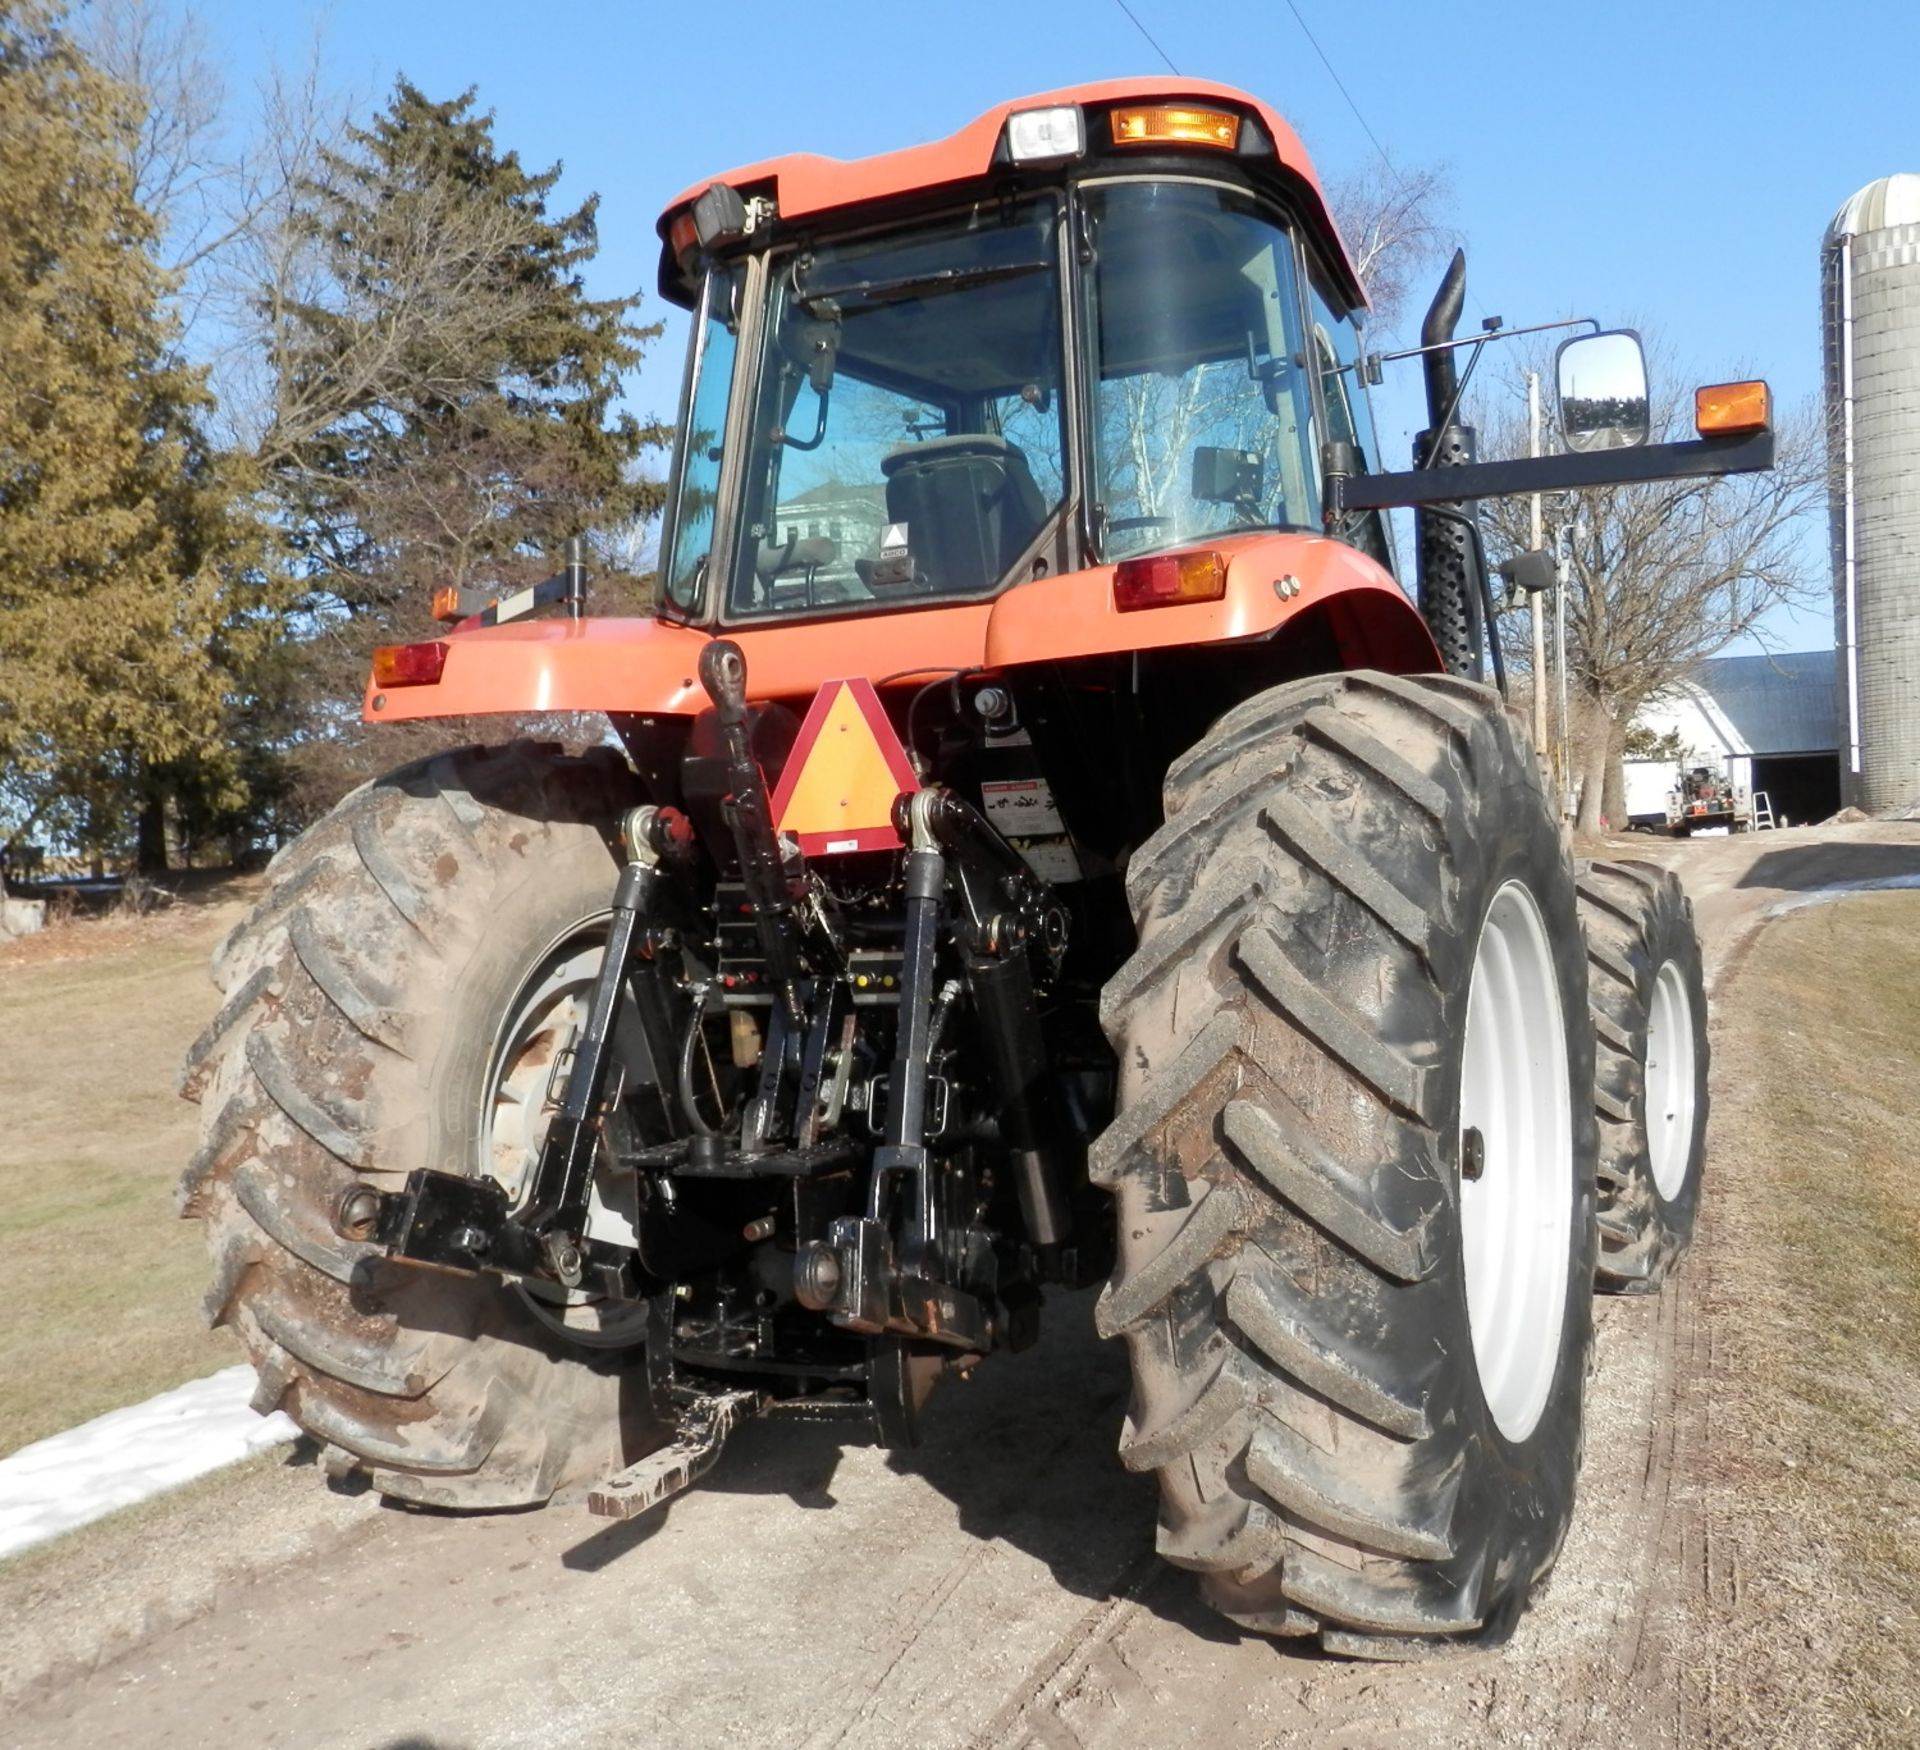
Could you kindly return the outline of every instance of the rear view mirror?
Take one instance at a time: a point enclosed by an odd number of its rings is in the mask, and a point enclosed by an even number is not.
[[[1259,453],[1203,444],[1194,450],[1192,462],[1191,495],[1196,501],[1232,505],[1258,502],[1261,491],[1263,466]]]
[[[1578,453],[1643,445],[1650,433],[1649,393],[1645,361],[1639,337],[1633,331],[1621,330],[1582,336],[1562,343],[1556,358],[1557,393],[1562,434],[1567,450]]]
[[[1557,566],[1552,552],[1541,549],[1524,551],[1498,566],[1499,575],[1512,586],[1529,594],[1536,594],[1553,587],[1557,579]]]

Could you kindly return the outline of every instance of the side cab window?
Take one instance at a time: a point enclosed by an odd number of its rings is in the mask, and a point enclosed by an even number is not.
[[[1317,266],[1308,266],[1308,304],[1312,347],[1327,424],[1326,439],[1350,443],[1358,454],[1360,472],[1372,472],[1378,467],[1378,451],[1365,379],[1359,312],[1350,310],[1329,290],[1328,281]],[[1342,536],[1389,571],[1393,569],[1391,551],[1379,511],[1351,514]]]

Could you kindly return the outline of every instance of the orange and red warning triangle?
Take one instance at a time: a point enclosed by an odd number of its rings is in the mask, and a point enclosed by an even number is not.
[[[827,681],[816,694],[771,799],[776,830],[794,835],[803,853],[810,856],[899,848],[901,841],[892,824],[892,809],[899,795],[919,789],[904,748],[887,718],[871,681],[859,677]]]

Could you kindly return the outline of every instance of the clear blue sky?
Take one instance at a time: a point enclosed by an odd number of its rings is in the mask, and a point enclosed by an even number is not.
[[[1748,369],[1769,375],[1784,406],[1819,389],[1817,246],[1835,208],[1866,181],[1920,165],[1915,103],[1871,100],[1915,68],[1912,2],[1805,5],[1776,0],[1614,0],[1606,6],[1359,6],[1296,2],[1372,130],[1397,162],[1450,168],[1454,223],[1467,239],[1473,304],[1516,325],[1576,313],[1659,330],[1703,382]],[[786,150],[856,156],[941,136],[1003,99],[1080,80],[1156,72],[1163,64],[1115,0],[842,0],[839,5],[507,4],[502,0],[196,1],[238,98],[272,57],[298,63],[317,28],[329,82],[376,101],[402,72],[436,98],[476,85],[501,140],[534,166],[565,162],[560,198],[600,193],[602,251],[590,278],[597,293],[643,289],[654,314],[655,220],[666,199],[700,177]],[[1128,0],[1180,71],[1247,87],[1288,115],[1329,177],[1365,167],[1375,148],[1283,0]],[[636,407],[669,414],[681,363],[677,323],[628,391]],[[1828,642],[1831,622],[1821,608],[1772,627],[1789,648]],[[1388,456],[1404,444],[1418,411],[1404,396],[1389,404]],[[1810,558],[1824,565],[1824,530],[1808,530]]]

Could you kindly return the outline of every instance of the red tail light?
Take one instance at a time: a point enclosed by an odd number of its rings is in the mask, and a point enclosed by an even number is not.
[[[373,651],[373,677],[375,685],[384,688],[437,684],[442,676],[448,651],[447,643],[438,641],[378,647]]]
[[[1222,553],[1206,551],[1159,555],[1123,561],[1114,569],[1113,592],[1116,609],[1122,611],[1223,599],[1226,588],[1227,563]]]

